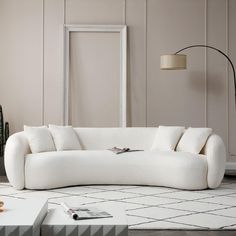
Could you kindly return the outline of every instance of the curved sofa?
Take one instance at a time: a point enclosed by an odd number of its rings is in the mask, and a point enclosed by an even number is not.
[[[211,134],[200,154],[194,154],[186,152],[168,151],[150,151],[156,132],[158,128],[74,128],[78,135],[82,150],[44,152],[35,154],[31,154],[27,138],[23,132],[13,134],[7,141],[5,152],[5,165],[7,176],[13,187],[20,190],[24,188],[31,189],[47,189],[77,185],[104,184],[152,185],[157,186],[163,186],[183,189],[194,190],[218,187],[222,180],[225,169],[225,161],[226,157],[224,143],[218,135]],[[142,149],[145,151],[122,153],[124,154],[117,155],[107,149],[115,146],[126,147],[133,149]]]

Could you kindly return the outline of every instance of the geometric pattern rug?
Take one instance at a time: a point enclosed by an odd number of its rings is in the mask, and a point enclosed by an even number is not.
[[[120,205],[125,209],[128,221],[129,229],[156,229],[201,230],[236,230],[236,180],[228,182],[225,180],[219,188],[212,190],[208,189],[199,191],[185,191],[177,189],[161,187],[142,186],[110,185],[99,185],[79,186],[62,188],[44,191],[25,190],[19,191],[12,188],[9,183],[0,183],[0,195],[11,198],[15,198],[24,200],[35,197],[47,197],[49,204],[49,208],[55,208],[60,207],[59,204],[64,201],[72,205],[78,206],[79,204],[84,205],[89,205],[101,203],[112,203]]]

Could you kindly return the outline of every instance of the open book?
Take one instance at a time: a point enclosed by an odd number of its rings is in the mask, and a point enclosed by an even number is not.
[[[105,211],[97,208],[95,207],[70,207],[66,204],[65,203],[61,203],[61,205],[66,213],[72,218],[75,220],[95,219],[98,218],[105,218],[112,217],[112,215]]]
[[[110,149],[107,149],[113,152],[116,154],[122,154],[120,153],[131,152],[142,151],[144,150],[133,150],[129,148],[122,148],[114,147]]]

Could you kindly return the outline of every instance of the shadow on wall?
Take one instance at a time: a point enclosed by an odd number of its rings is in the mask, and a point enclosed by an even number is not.
[[[196,90],[204,93],[205,89],[205,83],[202,82],[205,80],[205,74],[201,72],[193,71],[192,70],[190,74],[189,72],[189,79],[187,80],[188,86],[192,88],[194,90]],[[211,74],[211,76],[207,76],[207,79],[208,81],[212,79],[213,80],[214,78],[214,84],[213,82],[209,88],[208,86],[208,91],[206,92],[213,94],[217,96],[223,94],[224,90],[224,79],[227,79],[225,78],[220,78],[222,77],[218,75],[220,74]]]

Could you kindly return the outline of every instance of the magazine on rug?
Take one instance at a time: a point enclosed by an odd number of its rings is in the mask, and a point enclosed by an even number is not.
[[[95,219],[101,218],[105,218],[112,217],[112,215],[105,211],[97,208],[98,207],[71,207],[67,205],[67,204],[63,202],[61,205],[63,209],[69,216],[75,220]]]

